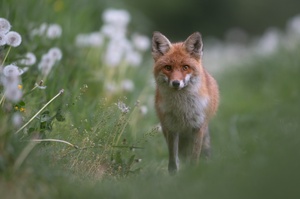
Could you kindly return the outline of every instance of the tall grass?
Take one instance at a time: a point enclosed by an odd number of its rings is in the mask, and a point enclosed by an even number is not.
[[[52,47],[57,46],[62,50],[63,58],[53,66],[52,70],[45,79],[38,69],[38,62],[22,75],[23,96],[20,102],[3,101],[0,111],[0,190],[2,198],[166,198],[287,198],[297,196],[297,182],[299,178],[299,110],[299,77],[300,71],[299,47],[289,50],[283,48],[266,57],[256,57],[246,64],[236,63],[236,67],[223,72],[217,77],[221,94],[221,103],[219,111],[212,123],[211,130],[213,154],[211,160],[201,161],[198,167],[184,166],[176,177],[169,177],[166,170],[167,160],[167,150],[153,110],[153,96],[154,90],[151,77],[151,63],[149,57],[144,58],[142,66],[135,68],[123,61],[116,67],[109,67],[101,55],[105,54],[106,46],[91,46],[79,47],[75,45],[76,37],[80,32],[85,34],[99,29],[101,22],[91,20],[96,12],[100,16],[96,9],[86,5],[84,1],[55,1],[21,3],[13,1],[4,1],[0,9],[3,16],[11,22],[13,29],[22,35],[22,45],[11,49],[3,67],[20,59],[29,51],[34,52],[39,60]],[[31,29],[38,28],[43,22],[60,24],[63,30],[62,36],[53,40],[38,36],[30,37]],[[114,92],[106,87],[107,82],[113,82],[121,87],[125,78],[134,81],[134,89],[118,89]],[[22,125],[15,125],[12,118],[15,113],[22,115]],[[0,60],[3,60],[8,51],[8,46],[1,46]],[[64,93],[54,98],[64,88]],[[0,95],[4,97],[2,84]]]

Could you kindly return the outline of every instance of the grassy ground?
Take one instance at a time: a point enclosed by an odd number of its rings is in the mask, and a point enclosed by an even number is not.
[[[0,191],[2,198],[201,198],[295,198],[299,195],[298,186],[299,176],[299,141],[300,97],[299,86],[300,62],[299,55],[300,49],[289,51],[280,48],[277,53],[268,57],[254,59],[249,64],[237,65],[217,77],[220,86],[221,102],[218,114],[211,123],[211,130],[213,154],[210,160],[201,162],[197,168],[183,167],[177,176],[170,177],[167,173],[167,151],[162,134],[154,127],[157,123],[152,102],[154,89],[151,83],[151,63],[147,57],[140,68],[130,68],[123,74],[108,69],[98,60],[101,49],[93,48],[73,50],[75,48],[71,43],[75,37],[70,28],[66,30],[68,37],[54,42],[64,51],[64,58],[54,69],[46,80],[47,89],[36,91],[24,99],[26,111],[22,116],[26,122],[34,114],[61,89],[65,88],[65,93],[45,109],[44,116],[63,115],[65,121],[52,120],[42,136],[68,141],[77,147],[55,142],[32,143],[27,141],[35,134],[12,136],[16,130],[8,125],[10,121],[9,113],[1,111]],[[131,78],[135,84],[134,92],[120,92],[115,95],[108,94],[103,87],[104,82],[111,80],[111,72],[119,78]],[[38,55],[54,43],[39,40],[39,47],[30,44],[31,41],[24,38],[25,46],[10,53],[12,61],[27,50],[35,50]],[[29,90],[38,79],[37,71],[33,68],[21,78],[25,89]],[[18,26],[23,27],[18,20],[29,20],[16,16],[20,7],[3,17],[15,16],[11,22],[16,31]],[[129,113],[122,113],[117,106],[118,100],[123,102],[130,107]],[[15,165],[27,148],[30,153],[19,166]],[[29,125],[38,132],[41,127],[41,122],[36,120]],[[149,111],[145,116],[138,110],[142,104],[148,106]],[[66,25],[68,17],[57,20]],[[67,11],[60,13],[60,17],[71,14]],[[3,48],[2,55],[8,48]],[[45,13],[48,6],[44,6]],[[55,16],[48,18],[54,20]],[[79,16],[84,13],[79,11]],[[78,28],[73,30],[80,32]],[[5,5],[10,6],[8,1]],[[139,100],[139,105],[135,104]]]

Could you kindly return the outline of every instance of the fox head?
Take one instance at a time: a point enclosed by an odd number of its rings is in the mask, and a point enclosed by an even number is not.
[[[155,63],[154,70],[154,74],[156,81],[159,86],[166,86],[176,90],[179,90],[189,86],[197,84],[200,80],[200,75],[202,71],[202,67],[201,62],[203,51],[203,45],[201,35],[198,31],[189,36],[184,42],[176,43],[171,43],[164,35],[159,32],[154,32],[152,40],[152,55],[154,59]]]

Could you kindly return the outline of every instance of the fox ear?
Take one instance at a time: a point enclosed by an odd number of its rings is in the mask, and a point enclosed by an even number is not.
[[[152,42],[152,55],[155,60],[156,60],[163,55],[168,52],[171,46],[171,44],[169,40],[162,34],[161,33],[156,31],[156,32],[153,33]]]
[[[203,51],[203,46],[202,37],[200,33],[198,32],[196,32],[194,33],[188,37],[184,43],[185,47],[187,51],[188,52],[195,57],[199,59],[202,57]]]

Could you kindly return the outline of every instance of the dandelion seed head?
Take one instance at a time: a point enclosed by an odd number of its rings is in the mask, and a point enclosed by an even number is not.
[[[78,34],[76,37],[75,44],[80,47],[90,46],[89,45],[89,40],[87,35],[83,34]]]
[[[139,110],[142,115],[146,115],[148,111],[148,110],[147,106],[143,105],[144,106],[140,106]]]
[[[12,47],[16,47],[20,45],[22,41],[22,38],[20,34],[14,31],[12,31],[8,32],[5,36],[6,44],[12,46]]]
[[[131,51],[127,51],[126,54],[125,59],[127,63],[131,66],[134,66],[135,67],[140,65],[142,61],[142,57],[139,52]]]
[[[39,64],[40,72],[41,70],[42,75],[47,76],[50,72],[52,68],[53,65],[45,63],[43,63],[43,62]]]
[[[105,10],[102,16],[105,23],[113,24],[117,26],[125,26],[129,23],[130,19],[130,14],[125,10],[112,9],[109,9]]]
[[[126,107],[126,104],[124,102],[120,101],[119,100],[117,104],[116,104],[123,114],[124,113],[128,113],[130,109],[127,105]]]
[[[0,18],[0,33],[6,34],[7,33],[8,33],[11,27],[11,26],[8,20],[4,18]]]
[[[32,37],[33,36],[37,36],[35,35],[41,36],[45,34],[48,26],[46,23],[42,23],[40,26],[40,27],[32,29],[30,33]]]
[[[260,38],[258,46],[260,51],[263,55],[268,55],[272,53],[276,50],[279,45],[280,38],[280,34],[278,30],[274,28],[271,28],[267,30],[264,35]]]
[[[112,24],[104,24],[101,29],[101,33],[107,37],[111,39],[124,39],[126,36],[126,27],[120,26],[116,26]]]
[[[119,46],[120,43],[114,41],[110,41],[107,47],[105,55],[104,60],[106,64],[112,67],[114,67],[120,64],[122,60],[124,50]]]
[[[42,86],[42,84],[35,83],[35,86],[40,89],[43,90],[47,88],[47,86]]]
[[[80,47],[90,46],[97,47],[101,46],[103,43],[103,35],[99,32],[93,32],[89,34],[81,34],[77,35],[76,40],[76,45]]]
[[[90,46],[96,46],[94,47],[101,46],[103,43],[103,37],[101,33],[97,32],[94,32],[88,35],[88,37]]]
[[[56,24],[50,24],[48,27],[46,34],[46,35],[49,39],[53,39],[58,38],[60,37],[62,33],[62,29],[60,25]]]
[[[25,58],[21,60],[20,59],[20,64],[28,66],[30,66],[36,63],[36,57],[32,52],[28,52],[27,54],[26,52]]]
[[[57,61],[61,60],[62,56],[62,52],[59,48],[55,47],[51,48],[48,52],[48,54],[53,60]]]
[[[134,46],[137,50],[144,51],[148,50],[150,46],[150,41],[148,37],[138,34],[133,34],[132,38],[132,42]]]
[[[110,93],[115,93],[117,91],[117,87],[115,83],[113,83],[107,82],[105,85],[106,92],[107,91]]]
[[[2,72],[3,72],[4,76],[9,77],[13,77],[20,76],[23,72],[24,71],[17,66],[10,64],[12,65],[9,65],[5,66]]]
[[[0,33],[0,46],[2,46],[6,45],[5,33]]]
[[[162,132],[162,127],[160,123],[158,124],[153,128],[159,132]]]
[[[54,57],[49,56],[51,55],[47,53],[47,54],[42,55],[41,62],[42,62],[48,65],[52,65],[50,66],[54,65],[55,61],[53,58]]]
[[[41,35],[45,34],[48,27],[48,24],[46,23],[42,23],[39,28],[38,31],[39,31],[39,35]]]
[[[294,17],[289,20],[287,26],[288,31],[292,33],[300,34],[300,15],[298,15]]]
[[[124,79],[126,80],[123,80],[121,84],[123,89],[123,90],[128,91],[130,92],[134,90],[134,85],[133,81],[129,79]]]
[[[41,60],[39,64],[38,63],[38,68],[44,76],[47,76],[50,72],[52,68],[55,63],[55,61],[48,53],[43,55]]]
[[[22,97],[22,91],[23,90],[19,89],[19,85],[21,80],[20,80],[19,76],[8,76],[10,77],[5,77],[3,82],[4,90],[4,95],[6,98],[6,99],[15,103],[19,101]]]
[[[23,122],[23,121],[22,117],[20,113],[17,112],[13,114],[12,117],[12,122],[13,126],[17,128],[21,127],[21,126]]]

